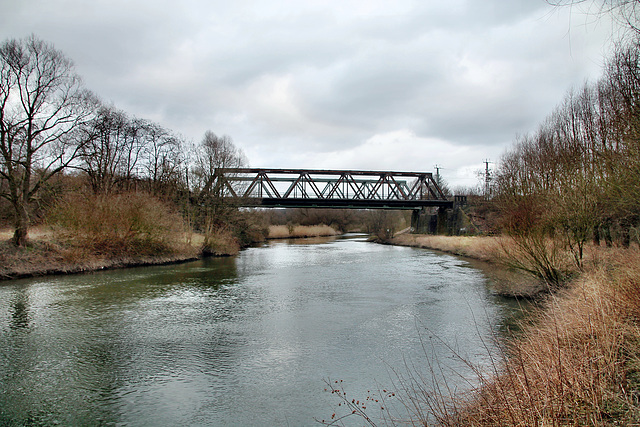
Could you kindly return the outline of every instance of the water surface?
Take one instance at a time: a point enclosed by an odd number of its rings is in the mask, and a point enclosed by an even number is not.
[[[186,264],[110,271],[76,276],[36,278],[0,284],[0,424],[173,426],[200,425],[315,425],[314,419],[329,419],[339,400],[324,390],[328,379],[340,380],[351,396],[366,396],[368,390],[392,388],[399,372],[428,370],[435,357],[452,387],[466,388],[460,377],[469,373],[459,356],[478,364],[487,363],[486,349],[515,312],[511,304],[490,293],[485,275],[460,258],[419,249],[368,244],[362,236],[292,242],[276,241],[244,251],[235,258],[207,259]]]

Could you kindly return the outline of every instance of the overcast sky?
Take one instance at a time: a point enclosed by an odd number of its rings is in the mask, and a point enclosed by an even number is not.
[[[517,135],[532,131],[562,99],[567,90],[599,77],[613,37],[609,21],[588,16],[577,8],[556,10],[543,0],[310,0],[247,1],[243,0],[0,0],[0,39],[21,38],[33,34],[51,43],[74,61],[87,86],[106,102],[138,117],[151,119],[197,143],[207,130],[231,136],[253,167],[268,167],[416,171],[434,171],[434,165],[442,166],[441,173],[450,186],[474,186],[485,159],[496,161]]]

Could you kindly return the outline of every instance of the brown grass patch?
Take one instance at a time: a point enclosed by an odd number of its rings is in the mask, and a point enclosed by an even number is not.
[[[569,289],[552,296],[544,310],[539,313],[522,338],[509,345],[504,358],[499,363],[498,376],[481,376],[484,386],[472,394],[472,403],[463,410],[442,418],[449,425],[638,425],[640,418],[638,395],[640,391],[640,316],[640,255],[634,251],[624,255],[625,263],[616,265],[614,270],[597,268],[586,274]]]
[[[549,295],[547,301],[531,316],[518,337],[497,346],[498,350],[489,350],[491,362],[488,369],[473,366],[478,386],[462,397],[445,386],[430,389],[415,379],[405,384],[401,401],[411,413],[415,424],[453,426],[553,426],[586,425],[593,426],[640,425],[640,250],[617,250],[602,256],[612,259],[610,263],[593,267],[565,289]]]
[[[394,237],[390,242],[391,244],[431,249],[488,262],[498,262],[501,257],[503,239],[498,237],[470,236],[449,236],[427,235],[405,234]]]
[[[202,244],[202,253],[206,255],[223,256],[236,255],[240,250],[240,245],[238,240],[228,228],[219,228],[214,230],[213,230],[205,235]]]
[[[156,265],[197,259],[199,255],[198,247],[194,246],[183,245],[181,251],[151,255],[138,255],[132,254],[106,257],[102,254],[93,252],[88,248],[57,243],[53,240],[31,237],[27,246],[20,248],[13,245],[8,239],[0,241],[0,280],[55,274],[65,274],[87,272],[105,269],[147,265]]]
[[[28,239],[36,241],[48,241],[52,240],[53,232],[50,227],[39,225],[30,227],[28,231]],[[0,241],[4,241],[9,240],[13,237],[14,231],[13,229],[7,229],[0,229]]]
[[[329,226],[322,224],[321,225],[309,226],[303,226],[297,225],[293,226],[279,225],[273,225],[269,226],[269,230],[268,239],[294,238],[319,237],[324,236],[334,236],[340,234],[336,230]]]
[[[49,219],[57,241],[63,242],[68,246],[75,246],[106,257],[121,256],[144,256],[174,253],[181,250],[185,228],[179,214],[171,210],[166,204],[147,194],[141,193],[128,193],[113,195],[70,194],[65,197],[52,212]]]
[[[160,201],[144,194],[131,193],[111,196],[98,196],[78,194],[69,195],[54,209],[49,219],[49,226],[34,227],[29,230],[27,247],[16,248],[9,241],[13,233],[10,229],[2,231],[0,244],[0,279],[4,279],[51,274],[62,274],[129,266],[160,264],[198,258],[202,238],[184,230],[181,217]]]

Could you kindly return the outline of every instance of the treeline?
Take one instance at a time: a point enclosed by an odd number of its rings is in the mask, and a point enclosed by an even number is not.
[[[246,166],[246,159],[228,136],[219,136],[210,131],[196,144],[154,122],[134,117],[104,102],[84,87],[70,60],[48,43],[32,36],[21,40],[8,40],[0,45],[0,192],[2,217],[15,229],[12,241],[17,246],[26,246],[29,226],[44,217],[68,239],[84,237],[82,244],[131,251],[157,251],[166,236],[185,230],[196,230],[205,236],[204,249],[215,252],[216,239],[240,245],[264,235],[264,226],[249,212],[243,212],[222,202],[216,172],[220,168]]]
[[[496,175],[494,204],[498,209],[502,228],[512,235],[517,236],[530,256],[548,269],[541,275],[550,281],[557,281],[559,272],[553,269],[555,250],[549,250],[549,238],[571,252],[577,266],[581,268],[586,243],[591,240],[598,246],[603,240],[608,246],[617,243],[623,246],[629,246],[631,238],[638,239],[636,227],[640,218],[640,40],[635,39],[630,42],[619,45],[605,65],[603,77],[596,82],[584,84],[581,88],[569,91],[555,111],[532,133],[518,137],[514,145],[502,158]]]
[[[101,100],[84,87],[70,60],[48,43],[32,36],[21,40],[8,40],[0,45],[0,225],[13,225],[13,244],[20,247],[27,244],[28,230],[32,224],[44,222],[56,231],[57,240],[93,251],[111,254],[153,254],[169,249],[174,235],[190,235],[192,230],[203,237],[202,250],[206,253],[232,253],[246,244],[263,239],[268,233],[267,224],[329,225],[339,231],[359,230],[390,237],[398,224],[404,226],[405,220],[399,212],[301,209],[258,212],[238,208],[222,197],[224,190],[218,176],[220,168],[247,167],[247,159],[230,138],[207,131],[200,142],[195,143],[153,121],[135,117]]]

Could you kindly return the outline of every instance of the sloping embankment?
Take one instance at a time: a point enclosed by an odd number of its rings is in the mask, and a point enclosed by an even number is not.
[[[546,302],[523,328],[519,336],[504,345],[504,351],[491,355],[492,367],[489,372],[477,371],[479,387],[464,396],[426,394],[407,396],[409,400],[421,400],[425,406],[424,415],[446,426],[473,425],[477,426],[530,425],[595,425],[599,426],[640,425],[640,249],[591,247],[585,269],[562,289],[546,295]],[[391,244],[426,248],[500,264],[501,253],[509,247],[494,237],[461,237],[404,235],[391,240]]]
[[[0,242],[0,280],[4,280],[58,274],[75,274],[109,269],[153,265],[159,265],[183,262],[199,259],[198,251],[192,248],[186,248],[182,251],[148,256],[134,256],[128,255],[108,257],[97,254],[79,254],[75,251],[71,251],[46,242],[34,242],[26,248],[16,248],[8,242]]]

